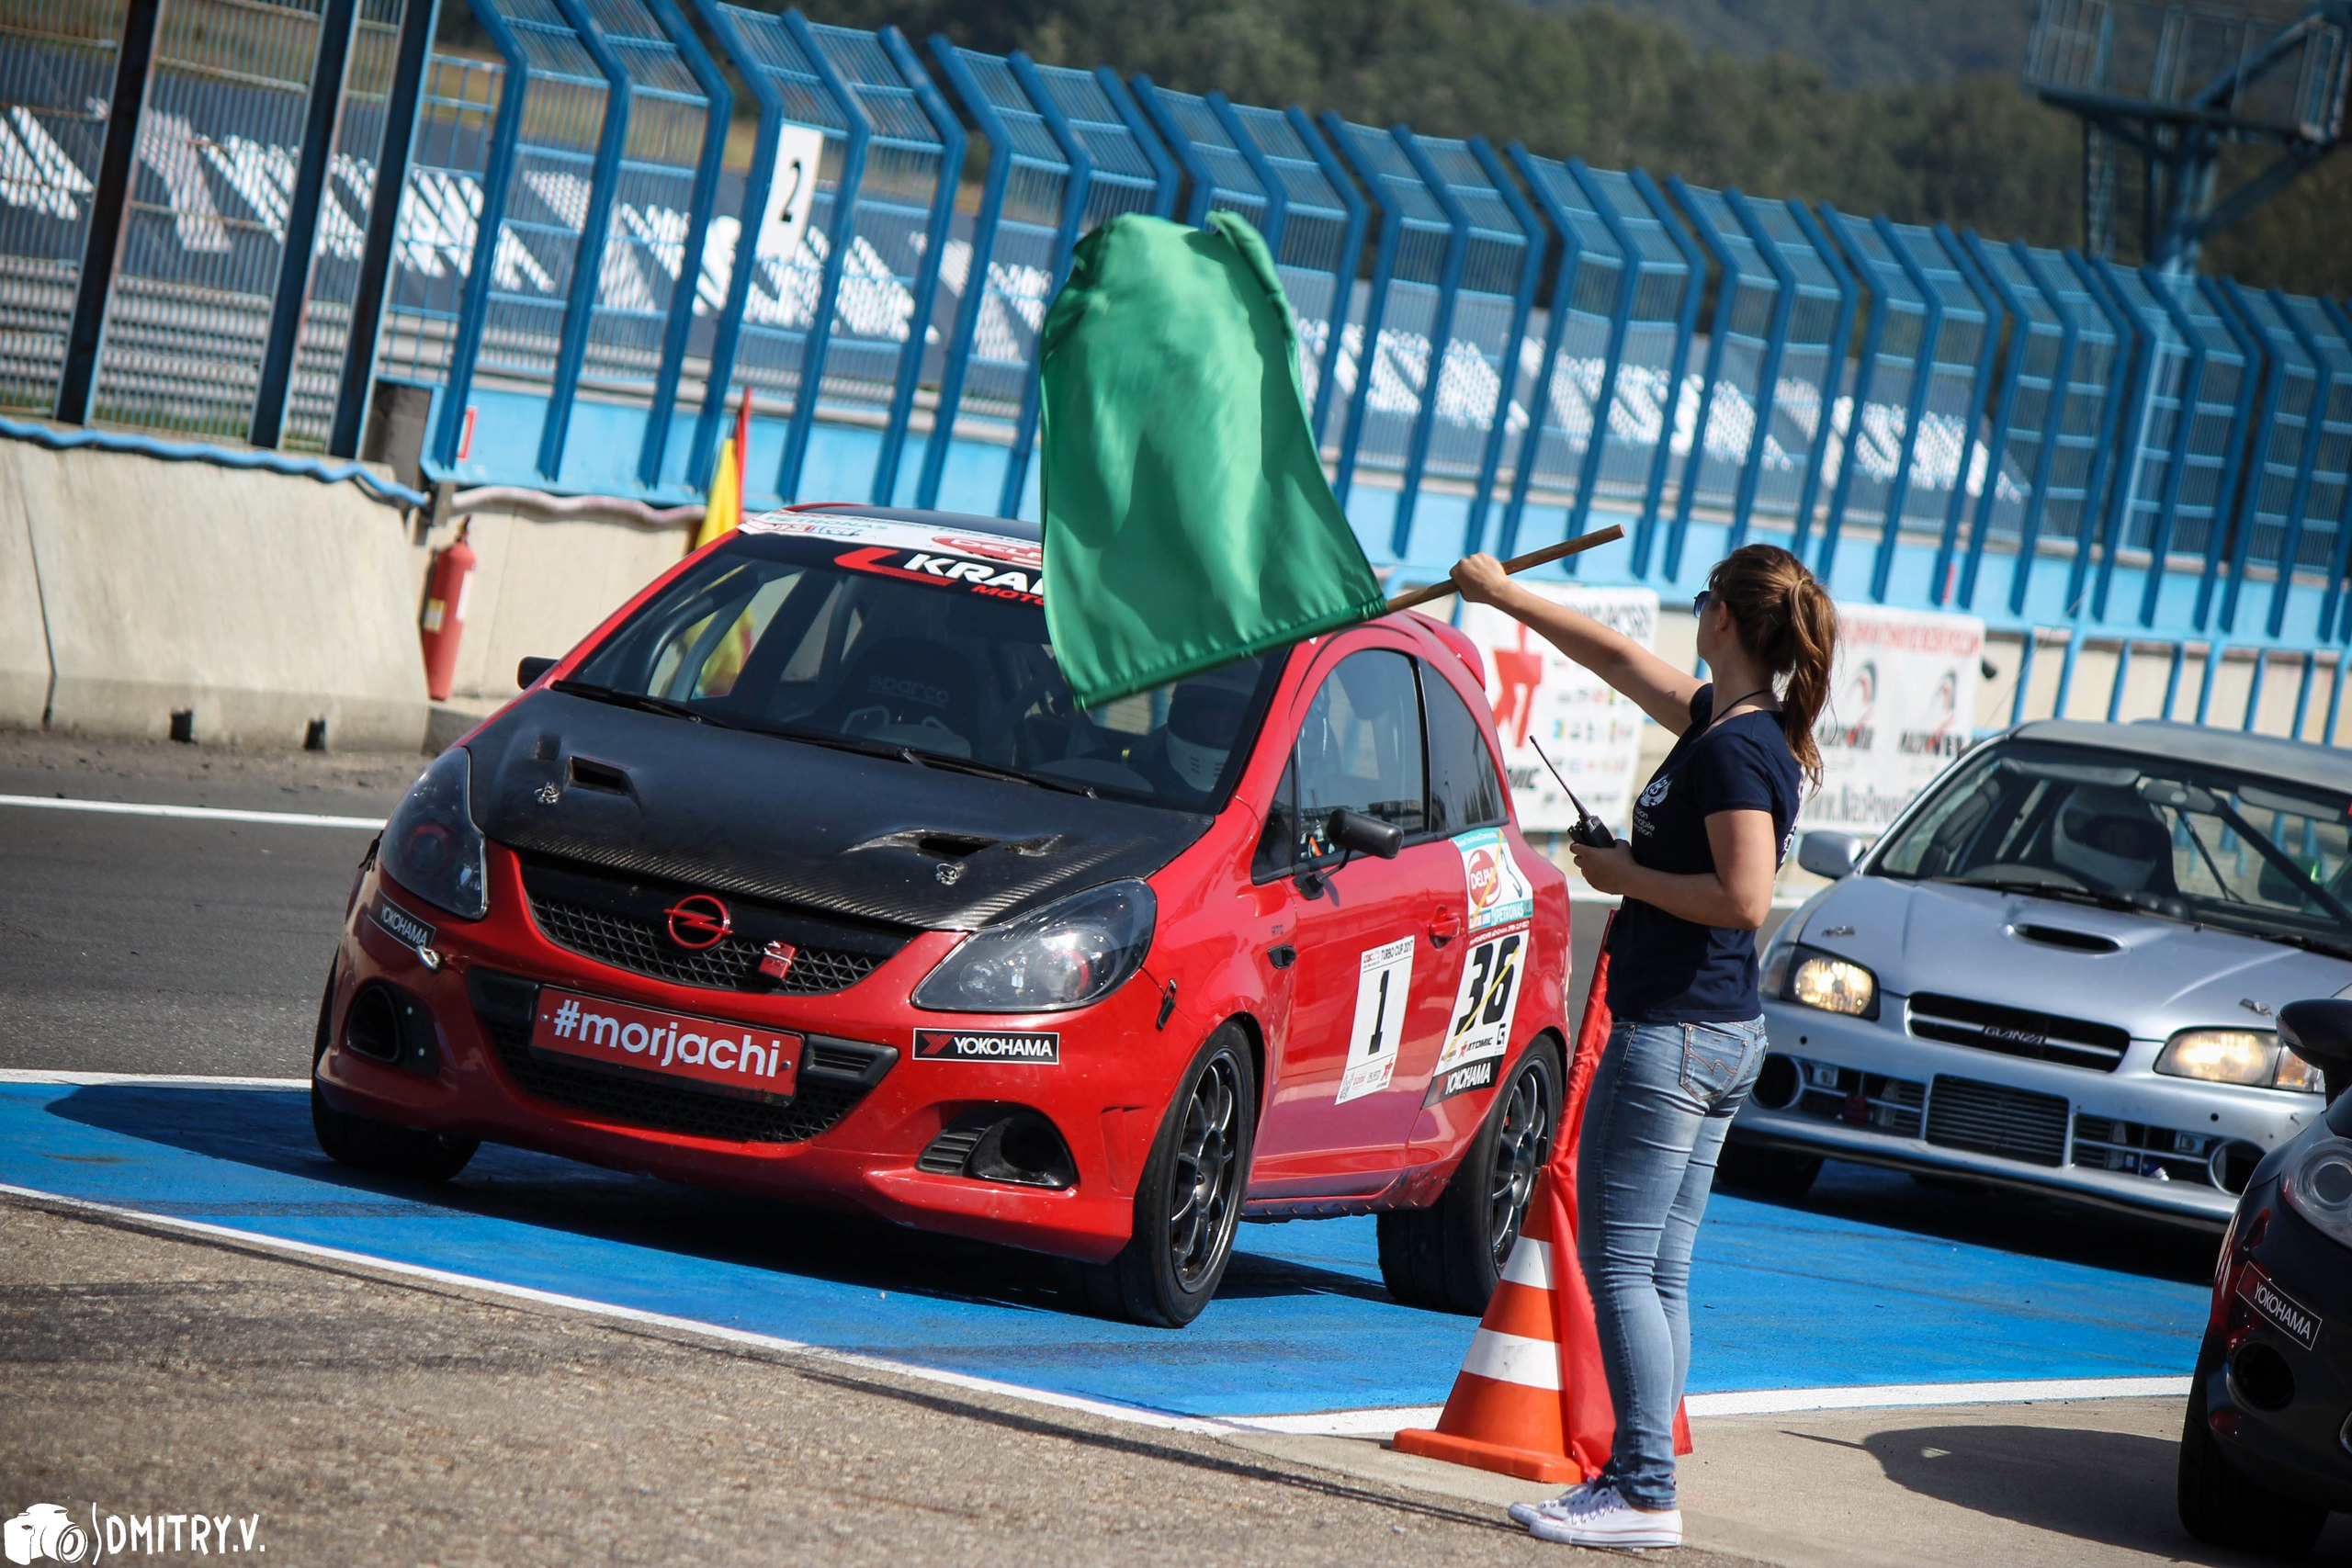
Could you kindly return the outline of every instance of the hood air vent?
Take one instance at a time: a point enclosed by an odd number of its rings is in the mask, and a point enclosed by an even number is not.
[[[2072,951],[2097,953],[2111,953],[2120,950],[2121,944],[2112,938],[2100,934],[2045,924],[2018,923],[2009,926],[2010,933],[2021,940]]]

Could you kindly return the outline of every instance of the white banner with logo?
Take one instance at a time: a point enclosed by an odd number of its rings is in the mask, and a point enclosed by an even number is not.
[[[1823,786],[1801,811],[1802,826],[1875,836],[1968,745],[1973,731],[1984,636],[1983,621],[1973,616],[1899,610],[1840,603],[1837,660],[1828,706],[1815,729],[1826,766]]]
[[[1638,707],[1510,616],[1487,605],[1464,604],[1461,626],[1480,648],[1520,824],[1527,831],[1565,831],[1577,819],[1575,810],[1530,741],[1541,746],[1587,807],[1623,834],[1635,779],[1644,715]],[[1532,591],[1621,631],[1646,648],[1654,645],[1660,604],[1656,592],[1634,588],[1594,588],[1550,583],[1527,585]]]

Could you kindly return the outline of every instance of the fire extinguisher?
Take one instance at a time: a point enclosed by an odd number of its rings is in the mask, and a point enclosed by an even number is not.
[[[456,540],[434,555],[421,622],[421,639],[429,697],[436,702],[447,699],[450,694],[476,558],[467,539],[471,519],[462,519]]]

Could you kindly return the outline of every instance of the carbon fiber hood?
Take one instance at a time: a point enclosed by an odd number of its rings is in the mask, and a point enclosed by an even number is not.
[[[1211,817],[1075,795],[683,720],[544,690],[520,701],[470,740],[472,814],[487,836],[517,851],[908,927],[969,930],[1023,911],[1064,892],[1158,871],[1209,828]]]

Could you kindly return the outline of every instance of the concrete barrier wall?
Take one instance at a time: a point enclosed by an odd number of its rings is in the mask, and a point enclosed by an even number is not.
[[[88,449],[54,453],[24,442],[0,442],[0,532],[21,532],[33,571],[36,615],[50,664],[44,709],[29,710],[2,695],[8,718],[94,736],[165,738],[180,713],[199,742],[273,747],[301,746],[313,724],[323,720],[327,744],[345,749],[413,749],[422,744],[427,712],[411,604],[406,602],[407,550],[402,515],[347,486]],[[23,559],[0,540],[0,667],[17,670]]]
[[[32,728],[40,727],[47,708],[52,672],[30,529],[19,488],[0,473],[0,726]]]

